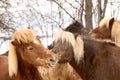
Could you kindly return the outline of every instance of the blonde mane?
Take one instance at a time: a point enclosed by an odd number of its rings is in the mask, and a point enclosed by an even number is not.
[[[9,76],[12,77],[13,75],[17,75],[18,69],[18,62],[16,53],[15,48],[15,46],[11,44],[10,45],[8,56],[8,58],[9,68],[8,66],[9,70]]]
[[[22,41],[23,44],[24,43],[28,43],[32,42],[35,38],[35,36],[34,32],[30,29],[22,29],[17,31],[13,34],[12,41],[18,40],[17,41],[20,45]],[[17,75],[18,71],[18,63],[16,51],[16,47],[11,43],[10,44],[9,53],[8,54],[9,68],[9,76],[11,77],[15,75]]]
[[[80,35],[75,39],[74,35],[72,33],[65,31],[60,32],[58,35],[57,33],[53,39],[54,42],[56,42],[60,40],[62,41],[62,44],[67,43],[68,43],[68,47],[69,46],[71,45],[73,49],[74,55],[74,57],[77,63],[79,64],[80,58],[81,60],[84,55],[84,51],[83,40],[82,40]]]
[[[99,27],[102,28],[104,27],[109,28],[109,24],[110,20],[114,18],[115,17],[105,17],[107,18],[103,18],[99,23]]]
[[[24,43],[28,43],[33,42],[34,38],[35,40],[35,35],[33,31],[30,29],[21,29],[17,31],[14,33],[14,34],[12,39],[15,40],[17,40],[20,45],[22,41],[23,44]]]

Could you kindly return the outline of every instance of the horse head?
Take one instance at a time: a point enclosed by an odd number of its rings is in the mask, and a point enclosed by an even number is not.
[[[75,35],[71,33],[66,31],[63,31],[59,33],[54,36],[53,41],[53,46],[52,51],[58,55],[58,62],[60,63],[69,62],[74,58],[77,63],[80,63],[78,62],[82,59],[84,51],[83,50],[83,42],[80,35],[76,36],[78,37],[73,36]]]
[[[9,74],[10,76],[17,75],[18,69],[21,66],[18,66],[22,64],[23,66],[27,64],[32,65],[36,67],[41,66],[48,67],[50,62],[50,60],[54,59],[54,55],[51,51],[44,47],[40,40],[38,38],[35,34],[31,29],[23,29],[16,31],[14,34],[10,43],[9,56]]]

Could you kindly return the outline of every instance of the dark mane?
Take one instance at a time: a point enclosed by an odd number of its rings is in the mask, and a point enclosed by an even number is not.
[[[81,29],[85,27],[80,23],[81,22],[76,21],[74,22],[68,26],[65,30],[66,31],[67,31],[71,32],[75,34],[75,33],[80,34],[81,34]]]

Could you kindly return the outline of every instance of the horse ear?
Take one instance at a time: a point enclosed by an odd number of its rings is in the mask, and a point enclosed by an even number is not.
[[[115,21],[114,17],[113,17],[108,21],[107,26],[110,30],[111,31],[114,21]]]
[[[11,44],[15,46],[21,46],[19,45],[23,43],[19,40],[20,41],[16,40],[12,40],[11,43]]]
[[[11,44],[15,46],[16,44],[15,40],[10,42],[12,43]]]
[[[17,75],[18,69],[18,63],[16,51],[14,44],[15,45],[13,41],[11,41],[8,55],[8,59],[9,67],[8,66],[9,70],[9,76],[11,77],[15,75]]]

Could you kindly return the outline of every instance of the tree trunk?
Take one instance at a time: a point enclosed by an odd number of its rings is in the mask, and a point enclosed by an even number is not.
[[[86,12],[85,18],[86,28],[89,30],[93,28],[92,21],[92,0],[85,0],[85,14]]]
[[[79,20],[82,24],[83,23],[83,19],[82,21],[83,16],[84,6],[84,0],[81,0],[79,12],[80,17]]]
[[[102,8],[101,5],[102,7],[101,2],[103,0],[98,0],[97,11],[98,9],[98,24],[103,17],[104,19],[106,8],[106,7],[108,0],[104,0],[103,6],[103,10]]]

